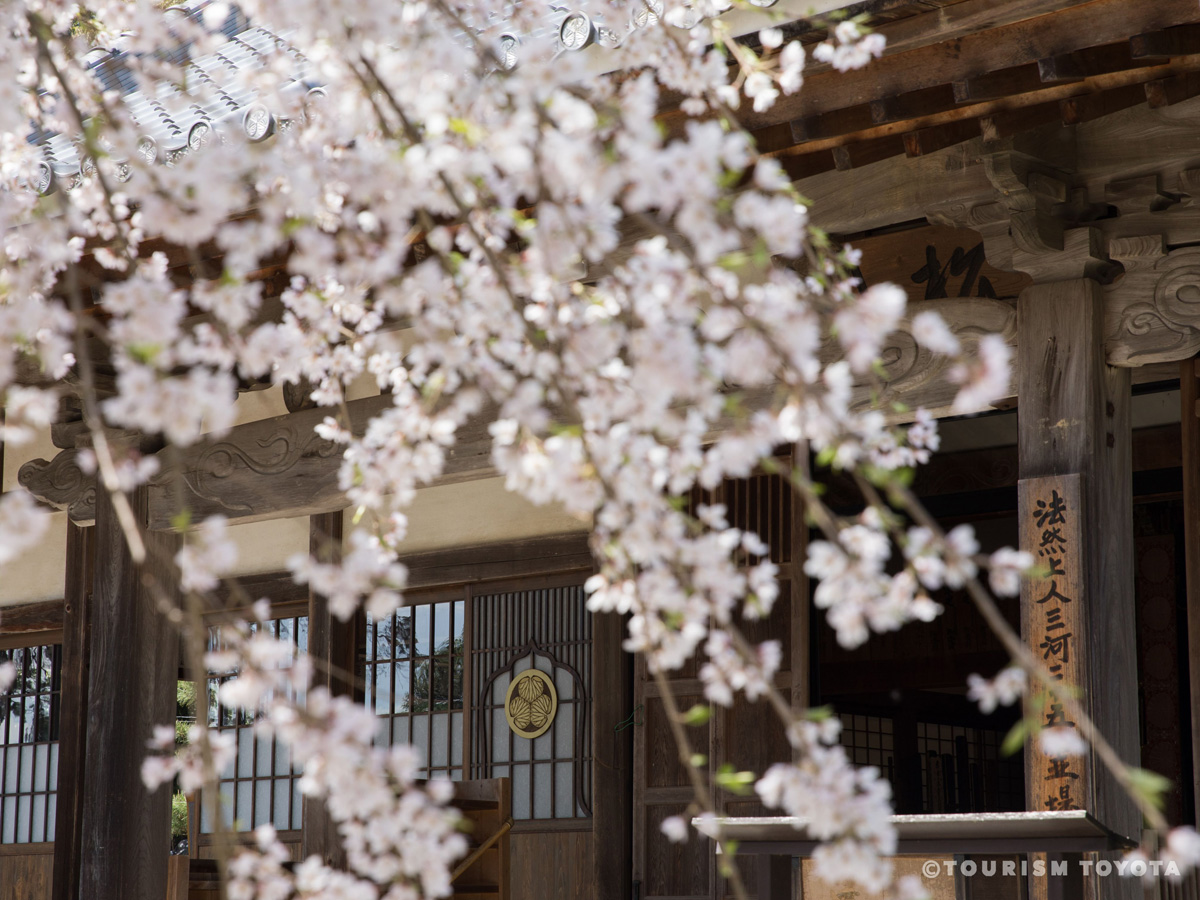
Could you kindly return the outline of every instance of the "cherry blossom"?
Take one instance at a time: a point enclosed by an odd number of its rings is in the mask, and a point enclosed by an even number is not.
[[[730,34],[722,2],[668,3],[660,17],[641,0],[584,2],[579,11],[638,23],[602,56],[610,75],[596,76],[591,56],[558,45],[543,5],[466,0],[245,0],[250,21],[288,30],[228,87],[256,100],[178,147],[159,146],[120,95],[97,79],[74,2],[25,0],[0,39],[0,222],[6,231],[0,267],[0,393],[10,414],[3,439],[23,438],[52,421],[57,393],[17,382],[18,362],[76,386],[93,446],[82,456],[117,503],[156,474],[154,463],[109,443],[112,428],[162,439],[168,452],[220,436],[234,424],[238,389],[297,384],[325,413],[316,433],[340,454],[339,484],[358,520],[339,562],[302,555],[289,563],[296,580],[328,598],[333,614],[385,616],[405,602],[407,510],[418,490],[446,475],[469,428],[491,436],[491,462],[509,490],[589,522],[597,573],[587,583],[588,609],[628,614],[627,644],[659,676],[701,653],[703,692],[715,703],[760,701],[783,720],[796,757],[755,775],[761,800],[794,816],[822,843],[814,855],[819,875],[879,890],[891,879],[890,787],[875,768],[854,768],[836,742],[836,720],[810,721],[775,691],[781,645],[747,643],[735,622],[769,615],[780,589],[762,536],[730,525],[728,510],[688,499],[773,465],[822,532],[802,563],[839,642],[847,647],[941,613],[928,591],[971,586],[989,562],[994,590],[1009,594],[1028,565],[1014,550],[984,560],[967,525],[942,536],[925,521],[902,525],[893,503],[907,469],[926,463],[939,444],[936,422],[922,411],[906,429],[856,402],[856,388],[875,384],[880,349],[908,314],[904,290],[886,283],[859,290],[857,252],[815,239],[808,211],[777,160],[762,158],[732,115],[744,96],[759,113],[803,87],[804,49],[771,23],[746,40]],[[324,801],[348,851],[347,872],[310,859],[288,871],[276,833],[266,828],[228,865],[230,898],[446,896],[453,862],[466,851],[448,781],[418,782],[421,760],[412,746],[375,747],[375,714],[312,683],[313,664],[259,626],[268,613],[260,602],[248,620],[222,627],[223,645],[208,653],[194,595],[215,591],[234,559],[224,519],[189,520],[186,498],[177,513],[195,529],[175,559],[186,596],[171,617],[182,624],[193,668],[231,672],[218,697],[292,750],[306,794]],[[220,46],[221,4],[167,16],[154,4],[103,1],[89,7],[96,46],[120,49],[129,77],[174,116],[214,101],[213,88],[185,65]],[[957,411],[975,411],[1008,394],[1011,349],[999,336],[984,336],[970,356],[940,319],[920,311],[911,324],[919,344],[948,357]],[[197,724],[178,754],[160,733],[142,771],[147,786],[211,787],[235,750],[221,733]],[[779,464],[776,451],[787,444],[863,479],[862,510],[842,518],[826,508],[804,465]],[[49,515],[19,490],[0,497],[0,565],[35,545]],[[883,38],[845,20],[812,55],[843,70],[881,55]],[[346,419],[347,392],[366,378],[385,393],[384,409],[364,425]],[[78,171],[54,170],[28,138],[31,123],[75,147]],[[682,98],[677,123],[665,129],[658,111],[668,92]],[[721,831],[702,788],[695,798],[706,834]],[[503,34],[523,34],[513,62],[496,54]],[[101,362],[116,372],[113,392],[96,387]],[[269,293],[261,273],[282,266],[282,288]],[[672,841],[688,834],[682,819],[663,826]],[[141,540],[127,515],[130,547]]]
[[[1054,726],[1040,731],[1038,737],[1042,752],[1051,757],[1060,757],[1079,756],[1085,753],[1087,749],[1087,744],[1076,729],[1066,726]]]
[[[1026,688],[1028,680],[1025,671],[1017,667],[1008,667],[1000,672],[995,678],[989,681],[976,674],[968,676],[968,697],[978,703],[982,712],[991,713],[999,706],[1008,706],[1020,699]]]

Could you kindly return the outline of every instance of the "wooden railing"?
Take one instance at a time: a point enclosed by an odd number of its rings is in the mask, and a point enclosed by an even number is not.
[[[472,824],[469,834],[471,849],[453,872],[454,897],[466,900],[481,900],[485,898],[509,899],[511,895],[509,880],[510,863],[509,833],[512,826],[511,809],[511,781],[506,778],[456,782],[455,804]]]
[[[454,804],[469,822],[468,835],[470,846],[468,853],[457,865],[452,874],[454,896],[463,900],[508,900],[511,896],[509,880],[509,833],[512,827],[510,779],[505,778],[456,782]],[[167,900],[218,900],[221,895],[217,860],[178,855],[169,857]],[[200,835],[192,833],[190,837],[195,852],[203,852]]]

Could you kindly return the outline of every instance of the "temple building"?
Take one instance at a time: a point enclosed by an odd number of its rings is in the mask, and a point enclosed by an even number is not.
[[[900,329],[884,351],[885,390],[857,394],[903,424],[922,406],[941,418],[942,446],[913,488],[943,524],[972,523],[985,549],[1018,544],[1047,565],[1002,611],[1040,660],[1081,691],[1087,710],[1124,758],[1170,779],[1164,810],[1170,822],[1196,824],[1200,789],[1200,196],[1200,6],[1193,0],[827,0],[819,10],[860,14],[888,40],[882,59],[851,73],[811,63],[802,90],[763,112],[740,112],[759,149],[780,159],[822,230],[860,249],[864,283],[894,282],[908,290],[911,312],[936,308],[964,343],[998,332],[1014,352],[1010,398],[956,417],[943,364]],[[237,575],[249,595],[271,600],[274,632],[354,678],[325,680],[377,712],[380,742],[410,742],[422,749],[429,773],[449,776],[474,827],[471,853],[455,875],[455,896],[561,900],[714,900],[728,896],[712,841],[669,842],[659,828],[693,799],[658,689],[641,661],[622,651],[623,621],[586,612],[583,585],[593,571],[586,522],[510,495],[491,466],[487,425],[462,430],[443,479],[419,491],[410,514],[408,605],[385,620],[337,621],[324,598],[292,583],[285,562],[295,553],[334,553],[355,525],[336,481],[340,453],[311,430],[326,415],[301,392],[271,388],[241,393],[232,431],[182,452],[183,481],[195,518],[223,512],[240,544]],[[153,725],[200,715],[236,736],[238,759],[221,777],[226,825],[240,833],[273,823],[298,860],[314,853],[338,860],[337,834],[320,807],[303,799],[287,749],[259,736],[245,717],[203,699],[234,672],[210,672],[208,686],[184,683],[179,637],[144,590],[104,492],[76,463],[88,433],[68,383],[61,420],[30,446],[0,448],[4,491],[22,486],[58,511],[46,542],[0,571],[0,660],[16,661],[20,677],[0,703],[0,900],[216,899],[215,825],[198,801],[146,790],[138,773]],[[927,883],[935,898],[1200,898],[1197,879],[1144,885],[1099,872],[1143,837],[1138,811],[1095,759],[1064,760],[1003,749],[1017,709],[982,715],[966,695],[967,676],[996,674],[1009,657],[962,592],[942,592],[943,615],[844,651],[814,605],[802,566],[809,528],[785,481],[765,471],[717,490],[733,525],[758,531],[779,568],[784,590],[769,619],[741,623],[749,639],[783,641],[778,685],[795,706],[833,706],[853,761],[878,767],[893,785],[904,874],[940,863]],[[749,892],[759,900],[859,900],[861,893],[814,879],[806,832],[775,822],[754,795],[720,794]],[[119,54],[98,57],[95,72],[129,94],[149,152],[164,164],[226,128],[263,140],[287,124],[254,97],[224,91],[224,104],[174,121],[122,83]],[[777,720],[762,706],[739,701],[690,733],[714,771],[725,763],[759,773],[792,753]],[[196,64],[215,85],[286,36],[230,15],[226,50]],[[172,530],[170,485],[153,481],[133,498],[153,543],[170,551],[186,539]],[[564,51],[602,55],[619,30],[555,8]],[[69,189],[81,166],[69,143],[45,135],[44,190]],[[348,397],[356,428],[391,402],[366,382]],[[788,37],[822,41],[803,4],[783,3]],[[703,700],[695,661],[671,677],[681,707]],[[816,466],[834,507],[856,510],[853,488]],[[1015,873],[969,877],[962,864],[1013,860]],[[284,260],[261,276],[268,301],[288,284]],[[1075,862],[1066,877],[1035,877],[1021,864]],[[189,255],[160,242],[181,282],[189,277]],[[228,610],[212,611],[210,641],[217,647]],[[293,89],[320,95],[320,86],[299,77]],[[1062,714],[1049,702],[1039,712],[1053,725]],[[666,110],[664,127],[678,128],[683,114]],[[155,436],[134,436],[151,453]]]

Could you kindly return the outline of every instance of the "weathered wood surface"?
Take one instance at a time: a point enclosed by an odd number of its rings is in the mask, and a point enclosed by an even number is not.
[[[72,520],[81,525],[92,525],[95,519],[96,493],[96,480],[94,474],[85,473],[77,463],[78,450],[68,449],[61,452],[51,460],[37,459],[23,464],[18,472],[18,482],[34,496],[56,508],[67,510]]]
[[[970,229],[939,225],[930,225],[856,240],[853,246],[863,254],[860,270],[867,286],[889,281],[905,288],[911,301],[931,301],[964,297],[1015,299],[1032,281],[1026,274],[999,270],[987,261],[981,234]]]
[[[95,566],[95,546],[96,530],[69,523],[67,538],[67,565],[64,601],[59,606],[63,619],[63,633],[60,692],[59,761],[58,765],[55,837],[53,900],[79,900],[87,762],[87,737],[91,642],[91,612]]]
[[[1066,184],[1022,163],[993,159],[987,166],[975,166],[987,186],[986,200],[972,205],[970,198],[946,201],[946,182],[953,173],[929,171],[928,205],[943,222],[966,221],[997,237],[985,244],[978,231],[941,224],[908,229],[862,239],[862,273],[869,284],[891,279],[909,290],[912,311],[937,308],[969,348],[984,333],[1000,333],[1016,347],[1016,316],[1010,300],[1030,281],[1026,275],[997,269],[985,255],[1004,243],[1011,264],[1019,223],[1034,239],[1045,223],[1041,211],[1022,212],[1021,204],[1062,204]],[[1200,250],[1184,248],[1166,252],[1167,241],[1200,236],[1200,214],[1172,198],[1200,186],[1200,170],[1183,169],[1164,187],[1161,177],[1105,183],[1109,202],[1119,207],[1122,216],[1066,232],[1066,252],[1044,249],[1045,266],[1071,265],[1073,247],[1086,257],[1080,265],[1125,266],[1125,273],[1105,289],[1105,344],[1109,364],[1138,367],[1173,362],[1200,350]],[[311,409],[237,427],[222,439],[188,448],[180,454],[184,496],[195,521],[217,512],[241,523],[323,513],[345,507],[347,500],[337,488],[342,449],[311,432],[332,411]],[[884,380],[856,387],[854,405],[867,408],[877,398],[894,422],[908,421],[919,406],[937,415],[948,415],[958,388],[946,380],[947,361],[918,347],[905,323],[882,348]],[[75,463],[76,450],[65,450],[51,461],[33,461],[22,468],[22,483],[38,498],[69,511],[74,521],[88,523],[95,494],[94,477],[82,475]],[[489,410],[461,428],[439,485],[492,476]],[[150,529],[171,528],[178,497],[171,474],[165,473],[150,486]],[[391,397],[379,396],[349,402],[350,427],[361,433],[369,419],[389,407]],[[896,179],[887,189],[907,189],[909,172],[890,166],[883,170]],[[1005,187],[1014,209],[992,202],[998,187]],[[1189,131],[1192,142],[1200,132],[1200,107]],[[832,340],[822,353],[832,359],[837,351]],[[857,191],[856,183],[839,184],[838,189]],[[772,392],[764,391],[754,402],[766,402]],[[1133,237],[1130,232],[1149,229],[1158,231]],[[1021,265],[1032,265],[1026,250]]]
[[[1090,546],[1084,542],[1084,512],[1079,473],[1023,479],[1019,486],[1018,513],[1021,546],[1032,552],[1047,575],[1022,582],[1022,629],[1028,645],[1053,678],[1069,690],[1083,691],[1088,671],[1102,662],[1088,658],[1087,638],[1092,618],[1101,612],[1085,589],[1083,573],[1084,556]],[[1089,761],[1082,757],[1050,757],[1035,740],[1026,747],[1026,809],[1037,810],[1095,809],[1095,801]],[[1076,727],[1060,701],[1047,697],[1028,711],[1044,727]]]
[[[0,607],[0,633],[9,634],[20,634],[55,631],[62,631],[64,623],[64,608],[62,600],[51,600],[33,603]]]
[[[260,509],[281,503],[291,510],[290,516],[318,514],[340,506],[337,472],[341,459],[341,446],[320,438],[313,430],[328,416],[336,414],[334,410],[312,409],[238,426],[223,439],[199,444],[183,452],[178,475],[166,469],[154,483],[147,520],[152,531],[170,528],[177,512],[175,479],[182,477],[183,497],[195,519],[218,513],[248,523],[273,516],[258,514]],[[392,404],[390,396],[365,398],[348,404],[351,429],[361,434],[371,418]]]
[[[52,844],[35,845],[6,845],[0,856],[0,900],[50,900],[53,868]]]
[[[105,493],[98,494],[95,542],[96,566],[91,624],[92,651],[88,690],[87,749],[84,777],[83,822],[79,895],[90,900],[125,900],[132,897],[159,898],[165,895],[170,836],[170,786],[149,793],[140,777],[141,761],[154,726],[174,722],[179,659],[177,634],[159,609],[151,584],[157,584],[169,600],[173,596],[171,561],[181,542],[179,535],[164,533],[146,535],[148,558],[143,566],[133,564],[115,513]],[[132,498],[135,515],[146,515],[146,492],[143,488]]]
[[[632,730],[627,728],[617,731],[617,725],[627,717],[632,706],[632,657],[622,649],[625,632],[625,619],[613,612],[595,615],[593,623],[593,684],[598,687],[593,692],[592,724],[593,788],[592,792],[594,851],[592,880],[596,898],[631,896],[632,844],[631,819],[632,763]]]
[[[334,695],[355,695],[358,667],[358,637],[361,612],[345,623],[332,614],[327,597],[310,590],[308,653],[316,662],[317,673],[313,681],[314,686],[324,686]],[[303,830],[301,845],[303,859],[316,854],[329,866],[345,869],[347,865],[345,850],[339,837],[336,824],[319,798],[304,796],[303,801]],[[310,517],[310,555],[323,562],[341,561],[344,518],[339,511]]]
[[[581,532],[503,542],[472,547],[432,551],[404,556],[403,561],[409,570],[408,585],[411,589],[475,583],[500,579],[530,576],[552,572],[591,569],[593,564],[587,533]]]
[[[1018,408],[1020,477],[1026,483],[1078,475],[1081,515],[1077,547],[1081,583],[1074,601],[1087,610],[1086,637],[1077,644],[1081,659],[1093,663],[1080,672],[1086,710],[1123,760],[1139,759],[1137,671],[1133,585],[1130,371],[1106,366],[1102,351],[1102,295],[1098,284],[1084,279],[1026,288],[1019,301],[1020,321],[1017,367],[1024,403]],[[1134,805],[1091,752],[1087,761],[1092,813],[1118,834],[1139,836],[1141,821]],[[1027,756],[1027,782],[1032,798],[1035,785],[1045,785],[1046,771],[1029,768],[1036,761]],[[1105,884],[1106,896],[1133,896],[1133,886]],[[1043,635],[1025,633],[1025,640],[1040,658]],[[1022,531],[1022,547],[1036,554],[1040,547],[1026,543],[1029,533]],[[1028,606],[1031,599],[1023,593],[1023,605]]]
[[[593,855],[595,844],[591,831],[570,831],[557,833],[511,832],[511,865],[510,874],[511,884],[520,886],[520,892],[515,896],[533,898],[555,898],[559,900],[602,900],[593,882],[594,872]]]
[[[467,858],[458,863],[459,872],[453,877],[455,896],[483,895],[501,900],[512,899],[512,792],[510,778],[491,778],[455,782],[455,797],[450,804],[458,807],[467,821],[471,849]],[[543,857],[542,862],[547,869],[554,865],[554,857]],[[528,881],[517,882],[523,892],[527,887]],[[486,849],[480,850],[486,842]]]
[[[983,20],[975,19],[973,32],[960,33],[953,39],[891,54],[856,72],[806,73],[806,90],[789,97],[781,97],[771,109],[759,113],[741,110],[738,117],[747,127],[758,128],[870,102],[876,99],[970,79],[977,76],[1108,43],[1127,40],[1140,32],[1149,32],[1200,19],[1200,12],[1190,0],[1161,0],[1153,4],[1131,4],[1126,0],[1096,0],[1072,5],[1057,12],[987,28]],[[992,4],[998,10],[1009,4]]]
[[[1181,399],[1181,424],[1183,451],[1183,484],[1185,565],[1187,616],[1187,656],[1189,663],[1191,748],[1193,760],[1193,782],[1191,786],[1196,804],[1200,809],[1200,359],[1192,359],[1180,364]]]
[[[1189,359],[1200,351],[1200,249],[1189,247],[1167,252],[1161,238],[1149,237],[1141,240],[1125,239],[1112,252],[1124,264],[1125,274],[1117,286],[1106,292],[1106,347],[1109,364],[1124,366]]]

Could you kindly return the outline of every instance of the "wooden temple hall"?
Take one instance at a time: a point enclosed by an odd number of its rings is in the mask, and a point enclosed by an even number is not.
[[[914,309],[937,308],[964,339],[1000,332],[1015,351],[1011,398],[969,417],[948,418],[953,391],[939,365],[902,330],[886,349],[886,409],[927,407],[943,418],[943,449],[914,486],[944,524],[973,523],[985,548],[1014,543],[1039,555],[1051,572],[1002,608],[1041,660],[1082,692],[1088,710],[1125,758],[1170,779],[1165,811],[1171,822],[1196,823],[1200,782],[1200,66],[1200,4],[1191,0],[871,0],[848,7],[888,37],[888,52],[865,70],[842,74],[813,63],[801,93],[744,119],[762,149],[781,158],[822,228],[862,249],[862,279],[905,285]],[[196,516],[224,512],[240,537],[240,579],[250,594],[271,599],[276,633],[355,676],[333,689],[353,693],[378,714],[380,742],[411,741],[423,750],[429,770],[459,781],[459,803],[474,823],[471,854],[455,873],[455,896],[564,900],[700,900],[728,895],[711,842],[668,843],[658,826],[692,798],[658,693],[639,662],[621,651],[622,621],[586,614],[582,585],[593,569],[583,521],[514,499],[490,469],[486,428],[465,431],[444,480],[417,493],[410,531],[411,604],[385,621],[336,622],[324,601],[289,583],[285,559],[344,538],[353,526],[336,486],[337,455],[311,431],[325,413],[276,388],[242,393],[237,426],[225,438],[183,452],[186,488]],[[2,489],[22,485],[59,512],[44,545],[0,571],[0,658],[16,661],[20,677],[0,702],[0,900],[197,900],[218,897],[211,817],[166,788],[148,794],[138,773],[152,725],[202,716],[236,736],[238,755],[221,780],[229,826],[240,833],[271,822],[299,858],[315,853],[338,859],[337,837],[320,806],[302,800],[286,749],[256,735],[251,722],[203,699],[229,672],[210,672],[208,686],[183,682],[179,639],[144,592],[105,496],[74,462],[87,434],[67,383],[59,422],[35,444],[5,449]],[[943,593],[944,615],[844,652],[812,604],[801,566],[808,529],[779,478],[764,474],[720,488],[735,523],[760,531],[787,585],[769,621],[743,623],[750,639],[780,638],[786,650],[779,684],[795,704],[833,704],[854,760],[879,767],[894,786],[904,872],[920,874],[924,860],[1113,860],[1142,834],[1138,813],[1094,760],[1002,753],[1014,709],[983,716],[966,697],[966,676],[998,672],[1008,659],[964,595]],[[721,793],[718,803],[742,843],[736,862],[758,900],[865,900],[858,891],[814,879],[803,824],[775,821],[752,797]],[[936,898],[1137,897],[1142,884],[1072,868],[1067,876],[966,876],[947,867],[926,882]],[[769,710],[742,702],[691,733],[711,764],[761,771],[791,752]],[[134,497],[152,540],[169,550],[185,539],[171,531],[167,487],[153,484]],[[363,387],[348,404],[357,427],[390,400]],[[694,663],[673,676],[683,709],[702,698]],[[236,68],[259,35],[233,22],[227,65]],[[1200,897],[1195,880],[1145,888],[1155,900]],[[836,504],[854,512],[856,495],[818,469]],[[822,40],[797,3],[791,32]],[[48,142],[47,164],[59,181],[71,176]],[[188,256],[163,244],[184,281]],[[211,641],[221,641],[221,614],[213,613]],[[267,287],[286,284],[283,261]]]

